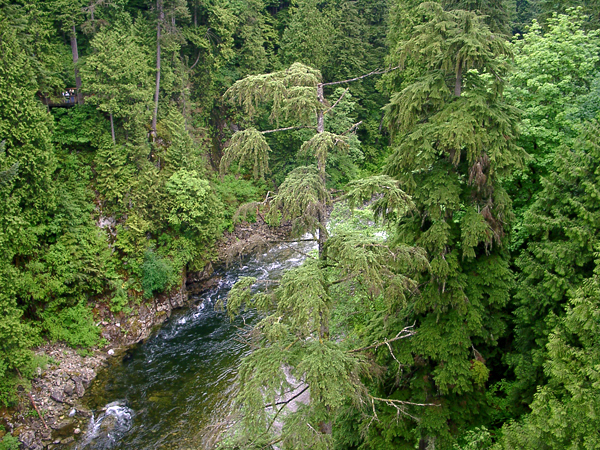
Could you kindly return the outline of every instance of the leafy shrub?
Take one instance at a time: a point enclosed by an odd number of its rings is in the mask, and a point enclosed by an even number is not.
[[[227,175],[220,179],[215,176],[214,183],[214,187],[224,206],[223,217],[223,223],[222,228],[232,230],[234,225],[233,218],[238,207],[242,204],[254,201],[261,200],[267,190],[264,184],[257,186],[257,183],[265,183],[261,180],[255,181],[246,180],[242,178],[237,178],[233,175]]]
[[[145,255],[144,262],[142,266],[142,285],[145,298],[151,298],[155,293],[164,291],[174,280],[174,269],[170,260],[159,255],[152,249],[148,249]]]
[[[171,206],[168,216],[169,223],[183,232],[191,234],[197,243],[204,244],[214,241],[219,231],[219,225],[221,221],[221,214],[223,207],[217,196],[207,180],[201,178],[197,171],[190,171],[181,168],[171,176],[166,184],[166,189],[171,201]]]
[[[127,291],[124,287],[124,284],[122,280],[118,279],[112,283],[115,290],[114,294],[110,302],[110,310],[114,313],[120,312],[128,305],[129,301]]]
[[[4,436],[4,437],[0,442],[0,450],[18,450],[19,448],[19,442],[17,438],[9,434],[8,434]]]
[[[42,315],[44,320],[43,327],[47,332],[51,339],[63,341],[72,346],[90,347],[96,345],[99,341],[99,330],[94,324],[91,309],[80,303],[74,306],[65,308],[59,311],[45,311]]]

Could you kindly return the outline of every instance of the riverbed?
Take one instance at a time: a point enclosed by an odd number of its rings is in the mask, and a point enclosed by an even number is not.
[[[120,361],[113,362],[110,367],[101,371],[82,401],[94,412],[87,429],[72,447],[78,449],[134,449],[138,450],[210,448],[212,441],[226,426],[235,392],[235,379],[240,361],[250,350],[240,335],[256,318],[254,311],[248,311],[230,322],[225,311],[214,307],[224,300],[234,283],[242,276],[251,276],[263,280],[278,280],[286,269],[299,265],[314,246],[313,241],[280,245],[217,270],[214,275],[218,280],[215,287],[194,297],[190,307],[175,312],[159,331],[143,343],[128,350]]]

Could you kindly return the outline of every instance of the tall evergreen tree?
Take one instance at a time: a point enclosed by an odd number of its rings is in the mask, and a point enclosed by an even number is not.
[[[86,92],[92,95],[89,100],[91,104],[97,105],[99,110],[109,114],[113,144],[115,140],[115,132],[114,117],[123,118],[127,122],[133,119],[142,120],[143,115],[149,118],[149,105],[152,95],[150,76],[151,68],[146,54],[137,44],[131,30],[131,24],[119,24],[110,28],[106,28],[97,34],[91,42],[92,54],[85,59],[85,64],[81,70]]]
[[[386,173],[399,179],[402,187],[413,197],[417,213],[399,220],[397,240],[408,245],[418,245],[427,250],[431,269],[429,275],[420,279],[421,293],[403,312],[409,320],[417,321],[418,332],[414,339],[407,341],[396,356],[403,367],[410,367],[395,385],[390,379],[390,389],[413,401],[438,403],[442,408],[429,407],[414,429],[402,421],[394,430],[404,441],[418,440],[423,447],[449,448],[457,430],[477,423],[485,412],[484,386],[490,370],[485,361],[497,355],[496,345],[506,328],[504,311],[513,281],[506,247],[511,215],[511,203],[501,183],[501,178],[523,163],[523,151],[516,145],[518,116],[516,110],[505,103],[502,96],[507,67],[505,60],[510,54],[509,43],[489,29],[482,17],[464,10],[445,11],[436,3],[421,4],[419,11],[426,19],[423,24],[415,26],[413,37],[405,44],[401,58],[411,57],[423,75],[392,98],[386,109],[387,122],[395,135],[394,151],[387,164]]]
[[[280,285],[269,292],[253,295],[252,287],[258,280],[246,277],[234,286],[227,301],[230,314],[236,314],[244,307],[255,307],[266,316],[254,327],[257,349],[245,359],[240,370],[240,392],[236,399],[244,413],[237,439],[244,448],[281,442],[287,448],[330,448],[332,444],[333,419],[349,402],[361,411],[374,411],[376,402],[394,405],[400,410],[414,406],[410,402],[371,396],[362,377],[370,375],[364,353],[411,336],[410,324],[389,318],[400,304],[417,289],[410,276],[426,268],[427,263],[421,250],[410,246],[389,244],[384,236],[358,230],[342,230],[330,236],[325,223],[325,208],[330,201],[330,194],[326,188],[327,159],[339,147],[347,147],[345,132],[338,135],[325,131],[328,115],[342,100],[341,96],[331,107],[325,100],[319,71],[295,62],[288,70],[244,78],[232,86],[226,95],[243,107],[248,117],[259,113],[259,103],[271,104],[271,117],[274,122],[295,117],[297,122],[316,129],[316,133],[301,146],[300,152],[316,158],[317,165],[299,167],[290,172],[269,205],[269,219],[281,214],[283,219],[292,220],[297,236],[308,231],[316,235],[319,247],[318,258],[310,256],[300,268],[286,272]],[[373,204],[375,213],[385,218],[403,216],[411,210],[412,202],[389,176],[378,176],[352,184],[348,196],[352,203],[361,205],[378,193],[383,193]],[[221,163],[224,170],[234,161],[252,168],[256,177],[263,176],[267,169],[269,147],[263,133],[253,128],[235,133]],[[336,312],[354,309],[372,319],[369,324],[376,332],[367,336],[376,340],[363,347],[354,336],[344,339],[332,328]],[[287,409],[286,391],[292,392],[292,398],[304,391],[310,392],[310,406]],[[347,302],[348,291],[363,301]],[[281,419],[283,427],[275,425]]]
[[[271,103],[270,122],[278,124],[283,120],[289,120],[302,125],[260,132],[254,128],[235,132],[221,162],[221,169],[226,171],[232,161],[239,161],[240,166],[251,165],[255,177],[262,176],[268,171],[268,154],[271,150],[263,134],[275,131],[284,131],[297,128],[313,128],[318,133],[302,144],[299,152],[316,158],[319,178],[314,185],[304,187],[315,193],[315,199],[319,199],[311,210],[313,217],[308,228],[301,225],[307,221],[306,211],[298,211],[296,207],[290,204],[296,201],[293,197],[279,196],[274,201],[283,208],[285,220],[293,220],[299,225],[295,230],[299,235],[308,231],[318,232],[319,253],[323,256],[325,242],[327,238],[327,231],[325,223],[326,209],[330,196],[317,194],[324,191],[326,187],[326,169],[328,153],[343,150],[347,147],[347,136],[335,134],[325,131],[325,116],[331,109],[324,96],[324,85],[321,81],[321,72],[299,63],[294,63],[289,69],[263,75],[249,76],[237,82],[227,91],[226,96],[241,106],[250,119],[259,112],[261,104]]]
[[[600,128],[597,122],[590,124],[571,148],[563,147],[556,157],[556,173],[551,173],[543,181],[543,189],[538,199],[526,216],[528,225],[537,239],[531,242],[519,262],[526,277],[521,288],[531,303],[524,303],[518,312],[520,322],[517,331],[523,360],[519,366],[519,382],[538,383],[537,390],[530,405],[531,411],[518,422],[505,426],[497,447],[507,449],[590,449],[599,447],[600,378],[596,367],[600,364],[599,329],[600,294],[598,261],[600,212],[599,176],[600,160]],[[543,381],[540,373],[543,368],[547,381]]]
[[[568,146],[561,147],[556,153],[554,160],[556,171],[548,174],[542,181],[543,189],[538,198],[525,215],[525,226],[530,238],[527,248],[520,256],[517,263],[521,270],[516,298],[518,306],[515,312],[516,352],[511,357],[517,377],[514,394],[516,401],[526,405],[530,403],[537,387],[544,384],[543,367],[548,358],[547,344],[549,335],[556,325],[559,318],[564,316],[564,309],[569,299],[585,280],[592,277],[598,242],[597,226],[599,207],[596,195],[596,169],[598,162],[598,148],[594,135],[598,130],[597,125],[588,129],[583,141],[578,142],[573,150]]]
[[[74,80],[77,91],[77,100],[79,104],[83,104],[83,96],[81,90],[81,78],[79,72],[79,49],[77,37],[77,27],[81,25],[84,21],[83,8],[85,5],[83,0],[78,0],[74,1],[68,0],[52,0],[50,3],[50,8],[54,16],[59,23],[61,30],[69,36],[72,56]]]
[[[22,301],[30,299],[31,293],[26,290],[28,276],[27,263],[36,258],[45,229],[43,225],[55,201],[52,177],[56,164],[50,137],[51,124],[47,115],[35,98],[34,73],[29,64],[27,55],[23,53],[14,29],[8,26],[8,21],[0,14],[0,140],[2,144],[0,196],[0,316],[0,403],[6,404],[13,399],[17,370],[24,371],[28,368],[32,355],[28,348],[34,343],[36,332],[20,319],[30,304]]]

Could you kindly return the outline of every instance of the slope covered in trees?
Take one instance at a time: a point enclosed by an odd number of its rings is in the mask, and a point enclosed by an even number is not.
[[[220,444],[222,448],[450,449],[499,448],[596,448],[598,444],[598,268],[598,121],[600,117],[600,46],[598,4],[561,2],[418,2],[407,0],[298,0],[219,0],[13,1],[0,3],[0,405],[14,405],[17,388],[35,369],[31,348],[45,340],[59,340],[82,349],[102,344],[91,307],[100,304],[117,314],[132,314],[152,297],[178,288],[189,271],[200,271],[214,256],[215,241],[241,217],[274,225],[291,220],[294,238],[309,232],[319,246],[300,268],[289,271],[278,284],[256,294],[254,278],[240,281],[227,302],[229,314],[255,307],[262,320],[248,332],[255,350],[240,363],[239,416]],[[311,403],[290,410],[282,397],[299,386],[310,393]]]

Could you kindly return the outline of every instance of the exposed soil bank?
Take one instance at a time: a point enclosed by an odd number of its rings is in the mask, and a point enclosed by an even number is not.
[[[187,274],[185,281],[179,288],[168,294],[163,294],[138,307],[129,315],[112,313],[105,304],[94,304],[94,315],[103,336],[108,342],[107,346],[83,352],[75,350],[60,343],[49,343],[36,349],[34,353],[51,358],[46,370],[38,370],[38,376],[32,380],[30,393],[23,391],[21,403],[10,411],[0,409],[0,423],[6,431],[0,433],[0,438],[6,432],[12,433],[21,443],[21,448],[35,450],[59,448],[74,442],[74,436],[83,432],[92,413],[82,406],[80,399],[101,368],[108,365],[110,359],[121,357],[127,348],[148,338],[171,314],[173,310],[188,305],[189,294],[205,290],[217,281],[212,276],[213,264],[208,264],[203,272]],[[223,263],[250,253],[272,242],[280,242],[287,239],[291,227],[285,225],[274,230],[263,223],[248,224],[244,223],[237,226],[234,232],[226,233],[217,246],[218,257],[214,265]],[[43,422],[37,411],[44,417]]]

